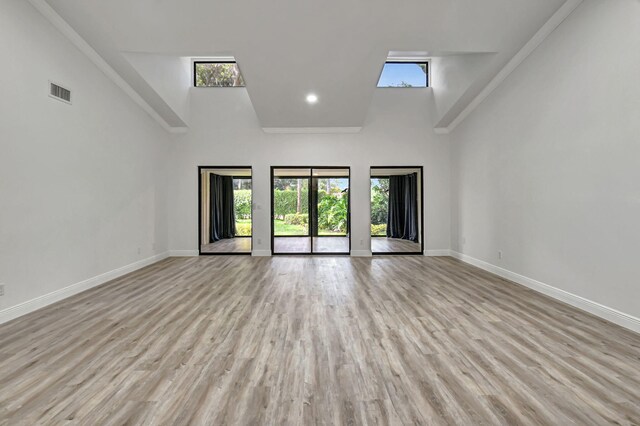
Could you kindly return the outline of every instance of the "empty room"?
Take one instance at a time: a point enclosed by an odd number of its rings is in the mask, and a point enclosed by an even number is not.
[[[640,14],[639,0],[423,0],[393,1],[121,0],[1,0],[0,13],[0,425],[640,425]]]

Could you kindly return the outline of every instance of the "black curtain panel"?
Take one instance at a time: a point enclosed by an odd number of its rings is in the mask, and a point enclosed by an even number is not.
[[[233,177],[210,174],[210,243],[229,238],[235,237],[235,217],[234,206]]]
[[[389,201],[387,223],[387,238],[398,238],[418,242],[418,202],[417,179],[417,172],[412,174],[399,176],[390,176],[389,181]]]

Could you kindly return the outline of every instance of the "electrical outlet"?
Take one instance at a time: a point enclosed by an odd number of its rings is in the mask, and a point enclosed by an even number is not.
[[[4,286],[5,288],[4,284],[0,284],[0,296],[4,296]]]
[[[498,259],[502,259],[502,251],[498,251]]]
[[[360,245],[361,247],[364,246],[364,240],[361,239],[360,241]]]
[[[141,249],[142,248],[138,247],[137,252],[139,254],[141,254]]]
[[[466,239],[464,236],[462,239],[462,245],[465,245],[466,243]]]
[[[257,244],[260,245],[262,244],[262,242],[261,238],[258,238],[257,240]]]

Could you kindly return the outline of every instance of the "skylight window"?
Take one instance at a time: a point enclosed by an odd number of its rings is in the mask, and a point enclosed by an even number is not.
[[[245,83],[238,66],[236,62],[230,61],[218,62],[209,61],[205,62],[194,62],[194,87],[244,87]]]
[[[377,87],[382,88],[392,87],[409,88],[423,88],[428,87],[428,62],[398,62],[388,61],[384,65]]]

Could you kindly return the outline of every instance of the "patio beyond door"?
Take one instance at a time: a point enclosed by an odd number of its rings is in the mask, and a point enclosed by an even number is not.
[[[349,189],[350,169],[346,167],[272,167],[271,172],[272,212],[272,253],[277,254],[350,254],[350,198]]]

